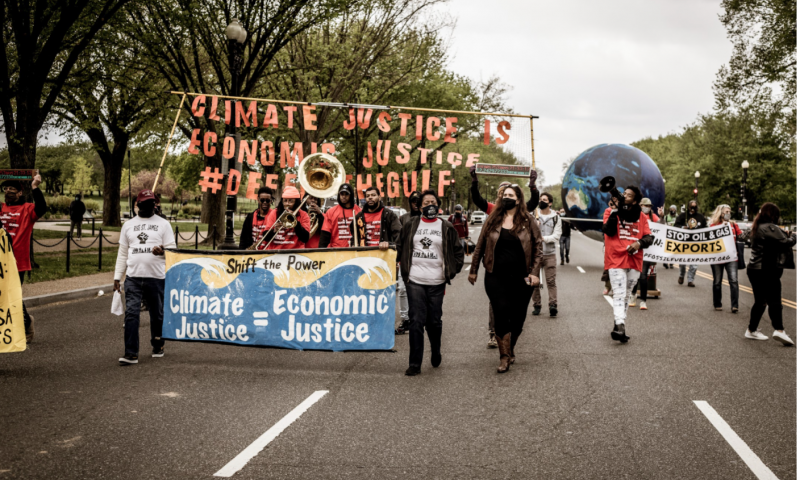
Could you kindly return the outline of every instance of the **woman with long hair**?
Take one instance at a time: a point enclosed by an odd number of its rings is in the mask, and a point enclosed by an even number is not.
[[[500,352],[500,365],[496,372],[504,374],[515,361],[514,348],[522,330],[533,289],[540,281],[538,277],[542,259],[542,235],[536,220],[528,213],[522,192],[518,185],[510,185],[504,190],[501,201],[489,216],[479,238],[473,255],[470,273],[468,280],[473,286],[477,280],[477,274],[481,260],[486,270],[484,282],[486,292],[489,297],[494,319],[495,334]]]
[[[713,306],[716,311],[722,311],[722,289],[723,273],[727,272],[728,281],[730,286],[731,306],[732,313],[738,313],[739,307],[738,260],[735,260],[727,263],[711,265],[713,276]],[[736,223],[731,221],[731,209],[729,205],[722,204],[716,208],[711,218],[710,226],[729,225],[735,240],[739,238],[743,233]]]
[[[752,287],[755,300],[751,309],[749,325],[744,337],[755,340],[768,340],[767,336],[757,330],[762,316],[767,307],[774,331],[773,339],[787,346],[795,345],[784,329],[782,315],[781,280],[784,267],[788,265],[789,256],[793,256],[792,247],[797,243],[796,234],[788,235],[776,225],[781,215],[779,208],[773,203],[763,204],[752,225],[752,246],[750,262],[747,267],[747,274]],[[793,257],[790,267],[794,268]]]

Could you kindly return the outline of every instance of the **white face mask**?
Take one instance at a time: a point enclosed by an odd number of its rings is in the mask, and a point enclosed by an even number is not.
[[[725,214],[724,213],[723,217],[725,221],[729,221],[731,218],[731,214],[729,213]]]
[[[648,214],[651,212],[651,207],[642,207],[641,209],[643,213]]]

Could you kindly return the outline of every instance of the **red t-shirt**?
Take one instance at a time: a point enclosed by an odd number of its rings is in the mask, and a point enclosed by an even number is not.
[[[30,255],[30,245],[33,225],[38,219],[34,210],[35,207],[33,203],[25,203],[21,205],[10,206],[4,203],[0,204],[0,222],[12,240],[12,246],[17,265],[18,271],[23,272],[31,270]]]
[[[456,218],[455,213],[448,218],[449,222],[453,225],[457,232],[460,238],[465,238],[469,236],[468,226],[467,224],[466,217],[462,214],[460,220]]]
[[[373,247],[378,246],[380,242],[382,209],[377,212],[369,213],[364,211],[364,216],[366,223],[366,234],[365,245]]]
[[[605,234],[605,248],[604,269],[634,269],[638,271],[642,271],[643,257],[643,251],[641,248],[634,254],[627,253],[627,247],[636,242],[646,235],[651,235],[647,216],[641,212],[638,221],[630,223],[618,218],[618,234],[612,237]],[[608,207],[604,213],[603,223],[607,222],[612,210]]]
[[[275,235],[274,239],[270,245],[268,250],[283,249],[303,249],[305,245],[297,236],[294,229],[285,229],[281,228]],[[308,231],[310,228],[310,219],[308,215],[305,211],[300,210],[297,215],[298,224]],[[267,226],[273,226],[278,217],[276,208],[270,211],[267,220]]]
[[[268,227],[268,221],[269,215],[272,210],[268,211],[266,217],[259,217],[260,210],[256,210],[253,216],[252,225],[252,237],[253,243],[257,243],[259,239],[261,239]],[[258,250],[263,250],[267,242],[265,241],[259,246]]]
[[[318,248],[320,239],[321,231],[318,229],[316,233],[312,236],[310,237],[308,242],[305,244],[305,248]]]
[[[361,211],[357,205],[354,209],[343,209],[339,204],[325,212],[325,219],[322,227],[322,231],[330,232],[331,238],[328,248],[341,248],[350,246],[350,241],[352,237],[350,226],[353,222],[353,216]]]
[[[486,215],[490,214],[493,210],[495,206],[493,203],[491,203],[487,202]]]

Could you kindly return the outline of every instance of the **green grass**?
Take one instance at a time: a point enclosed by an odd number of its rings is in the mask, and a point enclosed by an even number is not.
[[[98,271],[98,253],[97,248],[87,250],[86,253],[72,252],[70,259],[70,272],[66,272],[66,252],[62,252],[50,254],[38,253],[34,254],[34,261],[41,268],[32,270],[30,280],[26,276],[25,283],[35,283],[94,274],[113,271],[116,263],[116,256],[117,248],[113,247],[107,248],[103,247],[102,269]]]
[[[64,231],[47,230],[39,229],[35,229],[33,232],[33,236],[36,240],[51,239],[60,239],[66,237],[68,232]],[[92,237],[91,228],[87,229],[84,228],[82,231],[82,237]],[[95,232],[95,237],[97,234],[97,229]],[[76,236],[76,232],[72,234]]]

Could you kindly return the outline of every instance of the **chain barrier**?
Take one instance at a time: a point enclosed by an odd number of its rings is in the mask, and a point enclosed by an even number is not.
[[[94,241],[92,241],[89,245],[85,246],[82,246],[75,241],[74,238],[71,238],[72,243],[73,243],[79,248],[84,249],[89,248],[93,245],[98,241],[99,237],[95,237]]]
[[[50,245],[44,244],[32,237],[32,239],[35,243],[39,245],[47,248],[51,248],[56,246],[64,242],[67,238],[67,237],[62,238],[61,240],[54,244]]]

